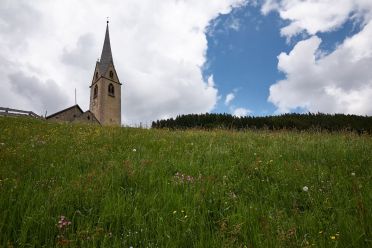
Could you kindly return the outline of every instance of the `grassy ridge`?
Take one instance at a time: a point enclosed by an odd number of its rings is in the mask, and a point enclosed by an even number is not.
[[[294,247],[364,247],[372,245],[371,228],[372,219],[371,215],[372,197],[371,193],[372,137],[344,133],[340,134],[287,132],[169,131],[54,124],[27,119],[0,118],[0,247],[51,247],[56,246],[79,247]],[[65,216],[66,226],[59,227],[60,216]]]

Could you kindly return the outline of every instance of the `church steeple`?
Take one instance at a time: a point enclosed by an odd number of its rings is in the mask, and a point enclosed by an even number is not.
[[[105,36],[104,43],[99,64],[101,74],[105,74],[110,64],[114,65],[113,64],[113,59],[111,49],[109,33],[109,21],[107,21],[106,32]]]
[[[112,56],[109,33],[109,22],[107,21],[105,37],[102,51],[100,61],[97,61],[92,80],[90,102],[90,110],[95,116],[98,121],[103,125],[121,125],[121,84],[115,69]]]

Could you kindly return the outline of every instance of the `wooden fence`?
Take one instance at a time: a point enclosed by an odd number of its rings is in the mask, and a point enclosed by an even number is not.
[[[26,116],[34,118],[43,119],[44,119],[43,117],[38,115],[31,111],[27,111],[15,109],[0,107],[0,116],[11,116],[15,117]]]

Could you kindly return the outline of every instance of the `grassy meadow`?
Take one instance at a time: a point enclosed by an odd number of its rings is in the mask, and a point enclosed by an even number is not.
[[[59,124],[30,119],[1,117],[0,122],[0,247],[372,247],[372,186],[371,174],[372,164],[372,137],[367,135],[358,136],[352,133],[316,133],[252,131],[243,132],[223,131],[174,131]]]

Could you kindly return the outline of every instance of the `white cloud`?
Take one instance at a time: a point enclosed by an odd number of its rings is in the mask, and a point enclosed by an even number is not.
[[[279,7],[279,1],[275,0],[265,0],[262,5],[261,8],[261,12],[265,15],[266,15],[270,12],[278,9]]]
[[[39,81],[36,77],[28,77],[23,74],[23,72],[19,72],[14,74],[9,75],[11,90],[20,97],[22,97],[32,102],[34,106],[36,106],[38,110],[42,110],[42,106],[49,105],[50,108],[55,109],[59,106],[65,106],[67,103],[67,98],[65,94],[53,80],[48,80],[44,82]]]
[[[236,108],[235,110],[234,108],[233,115],[238,117],[242,117],[246,116],[251,113],[251,110],[244,108]]]
[[[231,114],[238,117],[245,116],[252,113],[252,111],[246,108],[240,107],[235,106],[232,102],[235,99],[236,95],[236,93],[240,90],[238,89],[234,89],[233,92],[228,93],[225,98],[225,104],[228,108]]]
[[[266,0],[261,8],[262,13],[266,14],[272,11],[277,11],[282,19],[289,21],[289,24],[281,29],[281,34],[287,37],[291,37],[305,31],[310,35],[314,35],[319,32],[327,32],[332,31],[338,28],[350,18],[362,18],[360,19],[370,18],[372,14],[372,1],[368,0],[304,0]]]
[[[369,39],[372,35],[372,1],[360,0],[346,0],[341,2],[336,0],[311,1],[287,0],[278,1],[270,0],[261,9],[264,14],[270,11],[278,11],[282,19],[288,20],[289,24],[281,30],[282,35],[289,38],[300,33],[305,32],[313,36],[305,40],[298,42],[289,54],[283,53],[278,56],[278,69],[284,73],[286,77],[270,87],[270,95],[268,100],[276,106],[278,113],[293,111],[299,108],[307,111],[316,112],[362,114],[372,114],[372,64],[372,44]],[[320,32],[331,32],[343,25],[349,19],[361,27],[360,32],[341,41],[334,51],[326,53],[319,48],[322,41],[316,34]]]
[[[205,30],[209,23],[220,14],[227,14],[234,8],[246,3],[246,0],[221,0],[207,1],[191,0],[187,1],[171,0],[154,1],[150,0],[106,1],[47,1],[38,0],[30,2],[25,0],[3,0],[0,7],[0,58],[7,58],[8,62],[0,61],[0,67],[4,80],[1,85],[0,106],[23,108],[37,112],[48,110],[49,113],[67,107],[68,103],[73,104],[74,88],[78,90],[78,102],[84,109],[88,108],[90,82],[96,61],[101,52],[105,29],[105,16],[111,16],[110,30],[111,42],[116,69],[123,84],[122,90],[123,118],[125,124],[130,124],[149,121],[166,116],[174,116],[181,113],[200,113],[212,110],[216,104],[218,93],[212,77],[205,83],[200,68],[204,65],[207,46]],[[33,99],[40,98],[37,103],[24,95],[19,95],[12,90],[9,75],[18,74],[39,83],[37,88],[50,90],[50,95],[59,95],[59,91],[67,95],[66,99],[55,104],[45,98],[45,94],[36,94]],[[12,16],[8,13],[18,13]],[[51,85],[57,86],[50,89]]]
[[[307,40],[299,42],[289,54],[282,53],[278,58],[279,60],[278,68],[286,74],[286,79],[278,82],[270,87],[270,93],[269,100],[278,107],[278,112],[287,112],[299,108],[303,108],[312,112],[343,113],[368,115],[372,115],[372,69],[372,43],[368,42],[372,34],[372,21],[370,21],[361,32],[346,40],[333,52],[317,59],[315,54],[319,53],[320,38],[314,36]]]
[[[225,104],[226,106],[230,105],[231,101],[235,98],[235,94],[233,93],[229,93],[228,95],[227,93],[225,100]]]
[[[89,33],[80,36],[77,41],[76,47],[70,48],[64,47],[61,57],[61,60],[64,64],[75,67],[79,70],[80,69],[91,69],[92,65],[92,60],[93,62],[95,57],[96,51],[93,50],[96,46],[96,42],[94,38],[93,34]]]

